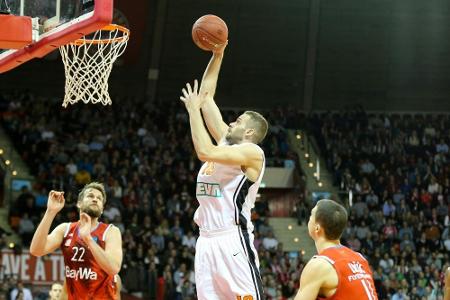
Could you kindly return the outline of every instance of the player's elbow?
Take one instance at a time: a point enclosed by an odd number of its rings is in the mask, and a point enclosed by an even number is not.
[[[204,147],[206,148],[197,149],[197,151],[196,151],[198,159],[202,161],[208,161],[211,159],[213,151],[213,147]]]
[[[206,154],[202,153],[197,153],[197,156],[199,160],[204,162],[208,160],[208,156]]]
[[[39,250],[40,249],[36,249],[36,248],[31,246],[29,250],[30,254],[36,257],[40,257],[45,255],[45,253],[44,252]]]
[[[113,265],[115,266],[111,266],[111,267],[108,273],[109,273],[110,276],[114,276],[118,274],[119,273],[121,268],[120,265]]]
[[[203,152],[201,153],[197,153],[197,156],[199,160],[203,162],[212,161],[213,157],[211,154],[212,153],[207,152]]]

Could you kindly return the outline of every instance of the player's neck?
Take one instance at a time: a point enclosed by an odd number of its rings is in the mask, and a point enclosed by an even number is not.
[[[254,144],[254,143],[251,139],[247,139],[246,138],[242,139],[239,143],[236,144],[243,144],[250,143]]]
[[[95,230],[95,229],[98,225],[99,224],[98,219],[99,218],[91,218],[91,230]]]
[[[319,253],[328,248],[333,247],[340,246],[341,244],[339,240],[327,240],[323,238],[319,238],[319,239],[315,241],[315,245],[318,253]]]
[[[94,229],[96,228],[99,222],[98,223],[98,218],[92,218],[91,221],[91,228]]]

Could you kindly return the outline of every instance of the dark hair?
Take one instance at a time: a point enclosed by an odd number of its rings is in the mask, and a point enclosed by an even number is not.
[[[255,131],[255,133],[253,136],[253,141],[257,144],[259,144],[265,137],[267,133],[268,129],[268,123],[267,121],[260,113],[252,111],[245,111],[244,114],[248,115],[250,118],[250,122],[249,126],[245,126],[248,128],[249,127],[253,127]]]
[[[80,201],[83,199],[84,195],[85,192],[89,189],[95,189],[101,192],[101,193],[103,197],[103,204],[107,203],[106,202],[106,194],[105,189],[103,184],[98,182],[92,182],[90,183],[85,185],[78,195],[78,201]]]
[[[329,240],[336,240],[340,238],[347,224],[348,219],[348,215],[346,209],[340,204],[332,200],[324,199],[317,202],[316,207],[315,218],[316,222],[320,224],[324,228],[325,237]]]

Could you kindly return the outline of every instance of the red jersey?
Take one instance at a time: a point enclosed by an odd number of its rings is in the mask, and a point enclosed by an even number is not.
[[[64,258],[65,266],[65,275],[68,298],[70,300],[111,300],[116,299],[116,284],[114,276],[110,276],[99,266],[90,250],[78,235],[78,228],[79,222],[74,223],[69,223],[65,232],[61,247]],[[91,233],[92,237],[102,249],[105,249],[105,240],[106,234],[112,225],[106,224],[100,222],[96,228]]]
[[[357,299],[360,300],[378,300],[371,269],[366,259],[361,254],[343,246],[325,248],[320,254],[313,257],[314,258],[322,258],[329,262],[334,268],[338,276],[338,285],[335,294],[328,298],[320,298],[318,299],[339,300]]]

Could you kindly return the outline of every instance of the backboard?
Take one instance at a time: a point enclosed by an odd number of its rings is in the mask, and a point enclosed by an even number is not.
[[[59,47],[97,30],[111,23],[113,14],[113,0],[0,0],[0,12],[18,16],[27,16],[34,19],[33,41],[28,45],[19,49],[12,49],[0,50],[0,73],[8,71],[33,58],[41,58]],[[0,30],[9,30],[4,26],[0,26]]]

